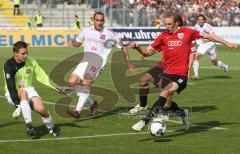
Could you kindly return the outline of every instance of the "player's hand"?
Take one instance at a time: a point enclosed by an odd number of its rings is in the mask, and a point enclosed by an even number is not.
[[[76,41],[72,39],[67,42],[68,47],[75,47]]]
[[[54,89],[59,93],[64,94],[68,94],[68,92],[72,92],[74,89],[70,87],[64,87],[58,86]]]
[[[227,44],[228,47],[233,49],[237,49],[238,48],[238,44],[234,43],[231,43]]]
[[[129,42],[131,43],[127,46],[134,49],[138,47],[140,45],[135,42]]]
[[[63,87],[58,86],[54,89],[59,93],[62,93],[64,91]]]
[[[188,79],[190,79],[191,73],[190,72],[190,68],[188,71]]]
[[[138,73],[138,69],[132,64],[130,65],[129,66],[129,71],[134,75]]]
[[[143,59],[144,61],[148,59],[147,58],[143,56],[140,57],[142,61]]]

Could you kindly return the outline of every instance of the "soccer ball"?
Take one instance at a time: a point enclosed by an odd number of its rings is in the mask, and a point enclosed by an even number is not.
[[[151,135],[154,136],[163,136],[166,131],[166,125],[163,121],[157,120],[153,120],[150,124],[148,128]]]

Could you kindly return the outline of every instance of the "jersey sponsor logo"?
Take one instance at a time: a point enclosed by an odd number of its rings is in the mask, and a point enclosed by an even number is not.
[[[32,68],[25,68],[25,70],[26,74],[30,74],[32,72],[31,69]]]
[[[8,73],[6,73],[5,77],[6,75],[6,79],[9,79],[10,78],[10,74]]]
[[[100,34],[100,38],[101,40],[105,40],[106,35],[104,34]]]
[[[182,45],[182,41],[176,41],[178,40],[174,41],[168,41],[168,46],[173,47],[177,46],[181,46]]]
[[[182,83],[184,80],[180,78],[180,80],[179,78],[177,82],[179,83]]]
[[[117,46],[117,41],[113,39],[109,39],[104,42],[104,47],[107,48],[113,48],[116,44]]]
[[[179,39],[183,39],[184,38],[184,34],[182,33],[178,33],[177,35]]]

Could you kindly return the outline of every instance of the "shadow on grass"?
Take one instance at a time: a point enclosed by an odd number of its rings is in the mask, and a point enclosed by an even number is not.
[[[35,130],[37,134],[36,135],[33,139],[39,139],[43,136],[48,134],[50,135],[48,130],[45,125],[42,125],[34,127]],[[89,128],[93,126],[81,126],[77,125],[74,123],[62,123],[60,124],[55,124],[54,126],[57,131],[60,131],[60,135],[62,133],[60,128],[63,126],[70,127],[80,128],[84,128],[88,127],[86,128],[90,127]]]
[[[231,76],[223,75],[218,75],[214,76],[207,76],[201,77],[197,80],[193,80],[191,81],[196,81],[210,79],[231,79],[232,77]]]
[[[191,112],[208,112],[212,111],[217,110],[217,107],[215,106],[193,106],[190,108]],[[183,108],[185,108],[184,106]]]
[[[11,126],[17,124],[22,123],[19,121],[14,121],[16,122],[11,122],[0,124],[0,128]]]
[[[165,136],[159,137],[155,137],[147,138],[139,141],[142,142],[148,141],[161,142],[168,142],[172,141],[172,138],[175,137],[189,134],[203,132],[216,130],[225,131],[223,130],[228,128],[223,128],[223,126],[227,125],[240,124],[240,123],[221,123],[218,121],[207,121],[209,122],[197,123],[190,124],[192,125],[189,130],[181,129],[179,129],[175,131],[170,133],[166,133]]]

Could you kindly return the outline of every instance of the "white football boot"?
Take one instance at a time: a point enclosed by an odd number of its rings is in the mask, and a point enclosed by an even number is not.
[[[133,108],[129,111],[131,114],[136,114],[140,112],[141,111],[146,111],[147,110],[147,106],[145,107],[141,107],[139,104]]]
[[[132,126],[132,129],[138,132],[142,130],[145,126],[145,124],[146,126],[145,121],[141,120],[140,121]]]
[[[21,109],[19,104],[13,113],[12,116],[12,118],[17,119],[19,118],[21,114]]]

